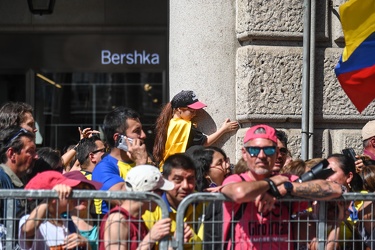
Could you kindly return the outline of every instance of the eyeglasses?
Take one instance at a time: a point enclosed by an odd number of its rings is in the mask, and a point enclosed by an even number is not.
[[[108,148],[104,147],[106,148],[102,148],[91,152],[85,157],[88,158],[91,153],[94,154],[98,153],[99,152],[103,152],[104,153],[108,152]]]
[[[288,154],[288,152],[287,148],[283,147],[281,148],[279,148],[279,150],[280,154],[284,156]]]
[[[23,135],[28,135],[32,133],[27,130],[23,128],[21,128],[16,134],[4,143],[5,146],[6,144],[6,147],[10,147],[11,144],[18,138]]]
[[[101,148],[103,149],[99,149],[91,152],[91,153],[95,154],[99,152],[107,153],[105,152],[107,152],[107,148]]]
[[[211,165],[210,168],[218,169],[219,170],[223,172],[224,173],[226,173],[228,170],[227,164],[230,164],[229,158],[225,159],[220,159],[215,165]]]
[[[274,146],[270,146],[266,147],[245,147],[245,148],[249,154],[253,157],[257,157],[262,149],[263,151],[266,156],[271,156],[275,154],[276,152],[276,147]]]

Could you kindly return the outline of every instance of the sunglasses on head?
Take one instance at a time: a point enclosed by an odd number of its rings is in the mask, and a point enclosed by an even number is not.
[[[21,136],[30,134],[32,133],[27,130],[23,128],[21,128],[18,132],[13,135],[10,139],[5,142],[4,141],[4,145],[6,145],[6,147],[10,147],[10,146],[15,140]]]
[[[249,154],[253,157],[255,156],[255,157],[259,155],[260,151],[263,150],[264,154],[267,156],[271,156],[275,154],[276,152],[276,148],[275,146],[259,147],[253,147],[249,146],[251,147],[245,147],[245,148]]]

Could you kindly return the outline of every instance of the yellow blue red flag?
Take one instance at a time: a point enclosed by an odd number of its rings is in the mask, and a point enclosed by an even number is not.
[[[350,0],[339,7],[340,16],[345,42],[345,47],[342,55],[335,69],[336,75],[343,89],[360,113],[375,99],[375,0]]]

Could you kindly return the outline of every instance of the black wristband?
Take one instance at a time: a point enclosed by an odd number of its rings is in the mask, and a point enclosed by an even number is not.
[[[266,178],[262,180],[266,181],[268,183],[269,187],[268,193],[275,197],[279,199],[280,198],[282,197],[277,187],[273,181],[270,179]]]

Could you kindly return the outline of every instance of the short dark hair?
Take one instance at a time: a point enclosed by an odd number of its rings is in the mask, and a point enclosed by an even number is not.
[[[61,156],[61,152],[58,150],[54,150],[53,148],[47,147],[42,147],[37,150],[38,158],[39,159],[43,159],[47,164],[51,166],[52,170],[53,169],[61,168],[61,173],[62,171],[62,166],[58,166],[62,164],[58,164],[61,163],[62,163]]]
[[[33,167],[28,169],[25,176],[24,177],[24,182],[25,184],[39,173],[46,171],[52,170],[53,171],[57,171],[61,173],[63,172],[61,153],[59,150],[54,150],[53,148],[47,147],[42,147],[37,150],[38,158],[35,162]]]
[[[174,169],[193,170],[196,175],[196,169],[194,164],[191,158],[183,153],[179,153],[172,155],[167,158],[163,166],[163,176],[164,178],[168,178],[172,171],[172,169]]]
[[[115,142],[112,136],[116,133],[124,134],[128,127],[127,120],[130,119],[139,119],[140,115],[134,110],[123,106],[119,106],[114,109],[109,113],[105,116],[103,124],[103,130],[106,142],[110,147],[115,147]]]
[[[7,161],[6,150],[7,152],[8,148],[12,147],[16,153],[20,153],[24,145],[22,139],[21,141],[21,137],[25,136],[31,140],[35,140],[35,135],[29,131],[23,128],[16,126],[13,126],[2,129],[0,129],[0,159],[3,164]]]
[[[286,148],[287,148],[288,138],[288,137],[284,131],[280,130],[276,130],[276,135],[278,140],[279,140],[283,143]]]
[[[0,109],[0,129],[2,129],[13,126],[19,126],[24,122],[25,116],[24,118],[25,113],[29,113],[31,114],[33,113],[33,109],[31,105],[26,103],[20,102],[6,102]]]
[[[100,138],[96,136],[93,136],[89,138],[85,138],[80,141],[77,147],[77,152],[76,157],[83,170],[87,161],[88,163],[88,156],[89,154],[97,149],[97,145],[94,143],[98,140],[100,140]]]

